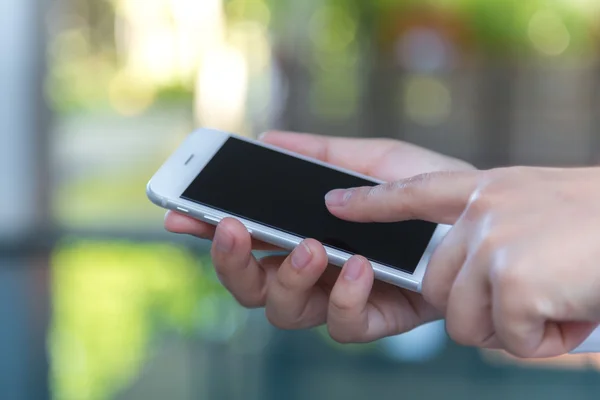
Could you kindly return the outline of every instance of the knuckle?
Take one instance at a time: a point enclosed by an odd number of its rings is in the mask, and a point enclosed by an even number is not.
[[[406,179],[390,183],[389,186],[389,190],[392,192],[402,192],[404,196],[409,196],[413,195],[418,187],[423,185],[431,179],[435,173],[424,173],[417,175],[413,176]]]
[[[279,329],[286,330],[291,330],[296,329],[296,324],[290,319],[278,312],[272,307],[265,307],[265,315],[270,324],[274,326]]]
[[[428,172],[419,174],[416,175],[408,178],[403,181],[404,182],[406,187],[410,187],[417,186],[424,184],[431,180],[433,178],[440,175],[441,174],[443,174],[443,172]]]
[[[333,340],[341,344],[346,344],[355,343],[358,341],[351,332],[345,329],[341,329],[334,325],[328,324],[327,328],[330,336]]]
[[[494,194],[488,187],[477,189],[472,195],[467,207],[467,214],[472,217],[477,218],[484,216],[492,210],[496,201]]]
[[[266,303],[267,295],[267,288],[266,286],[261,289],[255,290],[241,289],[235,290],[229,286],[225,287],[231,292],[238,303],[243,307],[249,309],[254,309],[258,308],[265,307]]]
[[[512,349],[509,349],[510,354],[511,353],[518,358],[525,359],[533,358],[535,355],[535,349],[533,349],[526,347],[517,346]]]
[[[523,269],[519,263],[500,262],[493,264],[490,270],[490,279],[495,289],[499,291],[501,298],[505,297],[509,298],[522,286],[524,279]]]
[[[476,253],[476,259],[482,262],[487,263],[493,261],[497,252],[503,248],[506,244],[507,239],[505,234],[499,229],[495,229],[495,230],[484,237],[480,242],[477,248]]]
[[[348,298],[346,295],[346,298],[336,298],[332,297],[330,303],[331,311],[337,315],[349,315],[354,312],[355,306],[351,298]]]
[[[509,321],[515,318],[519,318],[526,314],[536,314],[537,301],[532,297],[530,289],[526,287],[528,283],[524,270],[519,264],[505,264],[494,265],[491,269],[490,274],[491,282],[497,308],[502,320]]]
[[[217,258],[213,257],[213,259],[212,263],[214,267],[215,272],[220,282],[225,286],[227,286],[231,279],[232,275],[227,267],[220,262]]]
[[[287,277],[283,276],[285,272],[281,269],[277,272],[277,277],[275,281],[275,285],[276,285],[279,292],[286,293],[294,292],[296,291],[296,287],[294,283],[290,278],[292,277]]]
[[[472,193],[467,206],[467,214],[475,218],[479,218],[486,215],[496,208],[499,204],[503,204],[508,189],[507,184],[510,180],[499,172],[494,171],[488,172],[481,178],[481,181],[477,189]]]
[[[274,312],[274,311],[271,307],[267,306],[265,309],[265,316],[269,323],[275,327],[279,328],[280,329],[285,329],[284,326],[285,325],[281,319],[278,313]]]
[[[395,183],[386,183],[362,189],[360,193],[361,197],[366,200],[377,199],[381,197],[385,197],[391,193],[392,193],[392,188]]]
[[[455,342],[460,345],[465,346],[470,346],[473,344],[472,341],[473,333],[466,329],[463,323],[455,322],[451,319],[446,322],[446,330],[449,337]]]
[[[440,173],[426,173],[420,174],[404,179],[387,183],[372,187],[369,194],[370,196],[391,194],[399,192],[406,196],[412,194],[418,186],[425,184],[428,181],[435,175]]]
[[[514,180],[515,177],[521,176],[525,174],[530,170],[526,167],[518,167],[510,166],[508,167],[502,167],[496,168],[486,171],[485,176],[488,183],[508,183]]]
[[[532,345],[530,340],[509,327],[502,333],[503,339],[504,347],[506,351],[516,357],[525,359],[534,357],[538,349],[538,345]]]
[[[422,295],[426,302],[432,306],[437,310],[441,312],[445,312],[448,299],[449,298],[450,288],[447,282],[435,282],[432,278],[429,283],[423,285]]]
[[[357,206],[359,202],[361,204],[372,199],[370,198],[373,197],[372,190],[378,188],[378,186],[374,187],[361,187],[352,189],[352,194],[349,199],[350,204]]]
[[[364,320],[354,306],[347,303],[331,303],[328,315],[328,319],[327,326],[329,334],[334,341],[344,344],[351,343],[360,343],[364,342],[366,332],[368,328],[365,324]]]
[[[252,294],[238,295],[234,294],[234,297],[239,304],[243,307],[248,309],[252,309],[257,308],[264,306],[264,301],[261,295],[256,294]]]

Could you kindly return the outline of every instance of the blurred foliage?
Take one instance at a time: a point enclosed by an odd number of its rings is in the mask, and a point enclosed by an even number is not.
[[[120,97],[125,101],[135,102],[141,100],[149,103],[144,106],[153,104],[157,107],[161,107],[184,103],[191,104],[193,100],[193,91],[191,87],[177,83],[156,88],[148,88],[132,79],[128,79],[124,88],[115,87],[119,69],[115,62],[111,61],[111,57],[102,54],[84,56],[72,55],[59,52],[60,56],[55,58],[51,57],[52,71],[46,82],[46,92],[54,111],[60,114],[105,111],[115,110],[110,98],[110,90],[119,91]],[[69,34],[65,34],[66,37],[59,38],[55,44],[68,47],[70,42]],[[58,43],[63,40],[67,43]]]
[[[84,179],[73,181],[68,181],[55,192],[54,209],[53,215],[64,225],[72,228],[89,226],[102,227],[126,227],[134,225],[138,229],[146,224],[156,227],[156,220],[162,218],[164,211],[148,201],[145,192],[145,184],[149,180],[148,171],[152,171],[157,168],[153,166],[142,170],[142,168],[112,173],[103,173],[93,176],[88,176]]]
[[[476,53],[494,58],[512,55],[533,55],[537,53],[530,39],[530,24],[534,15],[541,11],[549,11],[555,13],[568,32],[569,40],[569,53],[590,53],[597,39],[595,34],[597,19],[600,13],[600,3],[592,1],[542,0],[521,1],[517,0],[431,0],[427,1],[415,0],[404,1],[390,0],[375,1],[377,26],[382,23],[394,26],[410,24],[424,18],[427,24],[426,16],[433,17],[428,21],[433,22],[432,28],[443,28],[443,24],[455,25],[452,27],[464,34],[459,38],[465,42],[455,44]],[[395,40],[384,36],[383,40]],[[387,32],[396,32],[388,27]]]
[[[269,0],[224,0],[223,8],[229,24],[249,21],[271,29],[275,39],[289,38],[297,43],[280,43],[282,49],[309,49],[311,62],[334,71],[341,71],[334,66],[355,66],[355,60],[360,57],[360,44],[378,38],[384,41],[393,41],[397,31],[396,27],[416,22],[425,15],[435,15],[434,23],[454,24],[454,28],[464,33],[458,46],[470,46],[473,51],[492,56],[536,54],[538,50],[532,45],[530,28],[532,17],[541,10],[550,11],[559,17],[554,24],[541,32],[549,42],[558,34],[565,35],[568,46],[567,54],[588,54],[595,46],[600,2],[588,0],[533,0],[529,1],[509,0],[376,0],[368,2],[345,0],[308,0],[304,2]],[[92,2],[85,0],[72,0],[66,4],[72,9],[57,31],[49,53],[52,70],[48,82],[48,95],[56,109],[62,113],[100,107],[111,108],[111,90],[126,101],[157,102],[192,102],[195,88],[188,78],[159,83],[145,82],[143,77],[124,75],[124,88],[116,78],[122,73],[123,61],[119,55],[117,8],[123,1]],[[312,18],[297,17],[298,10],[312,14]],[[163,3],[165,15],[169,13],[168,2]],[[298,35],[286,35],[293,29]],[[151,5],[160,0],[152,0]],[[323,92],[331,93],[329,88]]]
[[[330,118],[347,118],[358,110],[365,62],[380,61],[372,55],[397,41],[404,28],[421,24],[451,34],[457,48],[487,57],[537,56],[542,50],[562,56],[593,54],[597,39],[593,34],[600,4],[598,0],[371,0],[226,0],[223,5],[230,39],[242,48],[254,78],[262,75],[261,85],[271,78],[256,71],[268,65],[266,53],[284,51],[306,67],[310,74],[310,104],[314,113]],[[100,400],[110,398],[137,375],[159,333],[170,330],[183,335],[194,333],[226,338],[245,314],[229,297],[215,278],[208,258],[199,259],[185,249],[161,243],[147,244],[69,240],[57,248],[53,261],[53,298],[54,312],[50,342],[53,393],[58,400]],[[47,82],[47,94],[55,110],[62,114],[105,111],[110,110],[128,117],[150,112],[174,103],[190,108],[199,89],[187,74],[160,81],[151,76],[137,75],[126,69],[120,36],[128,38],[121,31],[117,8],[121,1],[68,0],[63,3],[68,12],[59,21],[49,50],[50,72]],[[56,193],[55,216],[68,227],[101,226],[144,228],[143,221],[154,224],[163,212],[146,200],[144,186],[154,168],[155,154],[147,154],[149,163],[90,174],[62,183]],[[137,7],[143,16],[145,7],[163,0],[138,0]],[[424,93],[432,82],[425,80],[408,92]],[[344,350],[369,351],[374,346],[344,346]],[[318,328],[318,332],[335,347],[325,328]],[[269,43],[261,44],[262,32],[269,28]],[[444,98],[442,89],[433,91],[437,99]],[[180,27],[166,24],[175,31]]]
[[[535,51],[531,43],[529,31],[532,19],[537,12],[544,11],[549,11],[558,16],[568,31],[569,39],[569,52],[579,54],[590,51],[593,46],[592,24],[588,18],[589,14],[578,8],[574,7],[572,3],[565,1],[531,0],[532,1],[504,0],[472,1],[465,1],[461,11],[466,15],[466,22],[478,49],[489,56],[519,53],[520,54],[530,54]]]
[[[313,82],[310,103],[312,112],[316,115],[321,115],[331,119],[346,119],[356,112],[359,106],[360,90],[360,51],[361,47],[359,10],[353,2],[343,1],[330,1],[317,8],[310,20],[308,26],[311,56],[308,60]]]
[[[239,320],[239,307],[235,307],[214,275],[208,258],[199,259],[184,249],[174,245],[159,243],[140,244],[129,242],[108,242],[68,240],[56,249],[52,260],[53,286],[53,318],[49,343],[52,360],[51,385],[55,399],[92,400],[109,399],[139,374],[139,370],[149,356],[149,347],[160,332],[171,331],[180,335],[222,329],[221,335],[226,337],[231,330],[231,320]],[[228,304],[232,314],[217,306],[219,302]]]

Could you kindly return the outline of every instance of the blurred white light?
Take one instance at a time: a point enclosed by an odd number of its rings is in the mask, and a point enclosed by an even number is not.
[[[560,16],[555,12],[551,10],[540,10],[534,14],[529,23],[528,33],[531,41],[536,49],[541,53],[550,56],[558,56],[565,52],[569,46],[571,38],[568,30]]]
[[[221,44],[224,40],[225,24],[222,0],[117,0],[117,12],[121,17],[115,27],[117,44],[120,54],[125,57],[127,68],[135,72],[142,78],[159,85],[168,85],[193,80],[203,53]]]
[[[404,101],[405,113],[410,119],[419,124],[429,126],[434,125],[438,125],[446,121],[450,115],[452,102],[451,94],[448,88],[440,81],[436,79],[427,77],[412,77],[407,81],[404,96]]]
[[[241,52],[230,46],[224,45],[205,54],[196,82],[196,116],[202,125],[224,130],[235,131],[239,130],[244,120],[248,83],[248,70],[246,61]]]
[[[168,0],[117,0],[115,3],[115,8],[117,13],[126,17],[126,18],[138,21],[150,21],[157,20],[162,18],[161,14],[163,14]]]
[[[246,61],[248,78],[248,84],[246,102],[246,125],[242,130],[247,131],[260,132],[272,126],[273,119],[277,114],[284,102],[279,100],[281,87],[280,77],[275,60],[272,56],[272,52],[267,27],[258,22],[249,20],[232,23],[228,29],[228,43],[242,53]]]
[[[176,31],[177,54],[180,67],[185,77],[191,73],[195,73],[204,52],[209,50],[214,47],[218,47],[224,40],[225,32],[225,21],[222,0],[170,0],[172,4],[173,17],[177,26]]]
[[[400,361],[419,362],[427,361],[437,356],[445,347],[447,340],[444,323],[442,320],[424,325],[404,334],[383,339],[380,342],[384,352],[389,357]]]
[[[167,84],[173,81],[178,75],[178,69],[176,47],[176,38],[173,31],[165,28],[161,29],[157,29],[146,33],[132,48],[130,54],[130,68],[136,71],[142,76],[159,84]]]

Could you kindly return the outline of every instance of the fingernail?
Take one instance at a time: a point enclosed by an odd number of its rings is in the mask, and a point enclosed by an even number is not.
[[[325,198],[326,203],[331,206],[342,206],[346,204],[349,200],[352,195],[352,190],[337,189],[329,192]]]
[[[215,238],[215,243],[216,249],[220,252],[224,253],[228,253],[232,251],[234,244],[234,239],[229,233],[225,232],[218,232]]]
[[[347,263],[343,270],[344,278],[348,281],[353,281],[357,280],[360,276],[362,272],[363,266],[363,262],[360,258],[356,257],[352,257]]]
[[[291,262],[293,267],[297,269],[301,269],[306,267],[309,263],[312,257],[312,253],[309,247],[303,242],[293,251]]]

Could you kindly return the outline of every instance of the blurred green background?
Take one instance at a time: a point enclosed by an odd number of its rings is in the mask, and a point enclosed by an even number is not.
[[[0,268],[0,399],[108,400],[113,399],[276,399],[443,398],[522,399],[597,398],[600,391],[600,357],[568,356],[542,362],[520,362],[503,355],[458,347],[447,340],[442,323],[432,324],[405,335],[362,346],[335,345],[321,329],[304,332],[281,332],[269,326],[261,310],[245,311],[222,289],[211,268],[208,243],[163,232],[163,212],[148,202],[144,191],[147,180],[187,133],[198,126],[209,126],[253,137],[270,128],[349,136],[395,137],[467,160],[483,168],[512,164],[577,165],[595,163],[599,155],[600,3],[596,0],[414,0],[2,0],[0,12]]]

